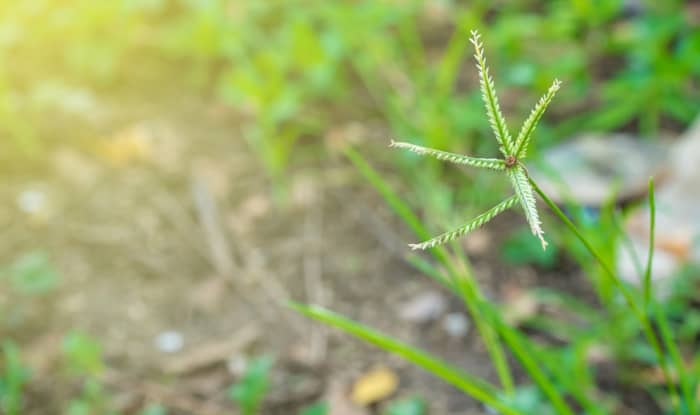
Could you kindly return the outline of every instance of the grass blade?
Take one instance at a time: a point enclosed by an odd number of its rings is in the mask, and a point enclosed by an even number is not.
[[[292,308],[307,316],[342,330],[377,346],[387,351],[401,356],[416,365],[428,371],[483,403],[490,406],[504,414],[515,415],[520,413],[511,408],[499,399],[499,390],[493,385],[481,379],[475,377],[463,371],[458,370],[452,365],[438,359],[419,349],[415,348],[354,321],[325,309],[317,306],[292,303]]]
[[[684,361],[674,339],[670,325],[665,312],[661,306],[651,294],[651,273],[653,264],[655,233],[655,218],[656,212],[655,201],[654,180],[650,177],[648,185],[648,199],[650,211],[650,216],[649,251],[644,276],[644,281],[643,289],[645,305],[653,307],[655,317],[657,321],[662,341],[671,358],[679,376],[683,398],[690,413],[695,413],[695,394],[693,393],[692,382],[686,369]]]
[[[574,415],[574,413],[565,401],[562,396],[541,366],[535,359],[536,354],[529,345],[528,341],[523,338],[521,334],[504,322],[495,309],[489,303],[482,303],[480,306],[483,315],[491,321],[497,332],[509,348],[513,354],[520,362],[531,378],[548,398],[559,415]]]
[[[654,182],[650,177],[648,187],[648,198],[650,211],[649,246],[646,266],[643,281],[643,297],[645,306],[648,306],[651,298],[651,276],[653,259],[655,247],[654,248],[655,240],[655,218],[656,214],[655,209]]]
[[[362,156],[352,148],[345,149],[345,154],[365,178],[382,196],[390,207],[413,231],[419,238],[429,238],[430,235],[420,220],[402,200],[391,189],[386,182],[366,161]]]

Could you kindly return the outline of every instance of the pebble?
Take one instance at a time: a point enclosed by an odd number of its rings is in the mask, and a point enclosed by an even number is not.
[[[447,300],[444,295],[436,291],[428,291],[417,295],[400,305],[399,312],[399,316],[402,320],[419,324],[426,323],[438,319],[444,313],[447,308]]]
[[[183,349],[184,343],[184,338],[182,334],[177,331],[172,330],[159,333],[156,339],[156,347],[161,351],[165,353],[174,353],[179,351]]]
[[[469,331],[470,327],[470,323],[466,315],[459,312],[454,312],[456,313],[451,313],[445,316],[443,320],[443,328],[447,333],[450,336],[454,338],[461,338],[467,335]]]

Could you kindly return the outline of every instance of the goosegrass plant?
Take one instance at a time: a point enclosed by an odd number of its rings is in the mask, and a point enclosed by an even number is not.
[[[598,385],[589,357],[593,350],[609,343],[615,347],[616,336],[623,337],[629,349],[639,345],[648,351],[644,364],[662,369],[665,390],[651,390],[661,407],[674,414],[691,414],[696,412],[695,390],[698,383],[697,359],[688,366],[676,344],[675,327],[667,317],[666,308],[652,293],[650,280],[653,247],[651,243],[645,268],[640,264],[642,290],[623,282],[614,271],[609,259],[601,254],[597,245],[545,194],[531,177],[522,161],[532,140],[538,122],[560,86],[556,80],[527,117],[519,133],[513,139],[500,109],[493,80],[490,75],[479,34],[473,31],[472,37],[483,99],[488,119],[498,143],[502,158],[476,158],[400,142],[391,142],[392,146],[454,163],[506,173],[515,194],[458,228],[431,238],[427,228],[412,210],[391,188],[381,175],[369,165],[359,153],[351,149],[347,151],[348,158],[378,191],[392,209],[424,242],[412,244],[410,248],[429,251],[433,260],[416,255],[406,257],[415,267],[454,293],[461,297],[475,324],[497,374],[498,384],[479,378],[439,358],[381,332],[316,305],[292,304],[293,308],[305,315],[340,329],[390,352],[397,354],[451,384],[499,413],[508,414],[548,413],[561,414],[604,414],[614,412],[620,402],[614,391],[602,390]],[[589,259],[597,263],[593,284],[606,289],[596,289],[601,310],[564,294],[541,290],[536,294],[539,301],[555,303],[583,319],[582,327],[571,327],[565,322],[549,318],[533,319],[539,327],[564,339],[564,344],[543,344],[530,339],[518,326],[505,320],[503,307],[485,297],[474,277],[468,259],[457,242],[458,238],[487,223],[504,210],[519,206],[542,250],[547,245],[536,205],[535,193],[541,198],[585,252]],[[509,355],[515,358],[534,386],[516,384],[513,365]],[[651,232],[653,241],[655,210],[653,180],[650,180]],[[632,358],[632,350],[625,356],[623,346],[617,341],[618,356],[623,362]]]

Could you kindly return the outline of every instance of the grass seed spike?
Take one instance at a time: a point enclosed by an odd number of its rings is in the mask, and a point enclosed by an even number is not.
[[[522,207],[533,235],[539,238],[544,250],[547,246],[536,206],[534,191],[528,180],[528,173],[521,160],[525,158],[534,132],[539,121],[561,85],[560,81],[555,79],[548,90],[537,103],[523,124],[515,140],[511,136],[505,119],[501,111],[493,80],[489,73],[480,36],[477,31],[472,31],[470,40],[475,49],[476,66],[479,72],[480,87],[489,122],[499,145],[503,159],[471,157],[419,146],[409,143],[392,141],[389,146],[408,150],[418,154],[431,156],[443,161],[506,172],[516,193],[457,229],[444,233],[424,242],[409,245],[413,249],[427,249],[446,243],[470,232],[488,222],[502,212],[518,204]]]

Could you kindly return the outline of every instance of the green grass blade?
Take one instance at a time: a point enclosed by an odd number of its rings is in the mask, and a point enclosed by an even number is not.
[[[457,290],[443,272],[431,263],[418,255],[412,254],[406,256],[406,261],[418,270],[447,288],[455,294],[458,294]]]
[[[469,165],[474,167],[485,168],[496,170],[504,170],[506,167],[505,161],[500,159],[490,158],[481,158],[471,157],[453,153],[433,149],[404,142],[399,142],[391,141],[390,147],[405,149],[420,155],[426,155],[434,157],[439,160],[451,162],[456,164]]]
[[[542,368],[535,358],[536,354],[534,350],[530,347],[527,340],[518,332],[503,321],[497,313],[489,304],[483,304],[482,307],[486,314],[490,317],[498,333],[514,355],[520,362],[523,367],[530,377],[550,401],[559,415],[574,415],[574,413],[555,386],[547,374]]]
[[[628,305],[641,325],[644,335],[657,356],[667,382],[668,389],[671,396],[675,395],[675,386],[671,378],[667,363],[665,362],[664,355],[657,337],[645,312],[639,305],[636,300],[633,291],[626,285],[622,282],[609,265],[576,226],[561,210],[541,189],[533,179],[528,177],[529,182],[535,190],[555,214],[568,228],[584,246],[600,265],[603,271],[603,275],[620,291]]]
[[[352,148],[345,149],[345,154],[348,158],[359,171],[382,196],[390,207],[413,231],[419,238],[429,238],[430,235],[420,220],[402,200],[393,191],[386,182],[367,162],[361,155]]]
[[[292,308],[307,316],[342,330],[377,346],[384,350],[398,355],[442,379],[483,403],[490,406],[504,414],[517,415],[518,411],[512,409],[499,399],[499,390],[493,385],[481,379],[475,377],[463,371],[455,369],[453,365],[444,362],[419,349],[415,348],[354,321],[325,309],[317,306],[292,303]]]
[[[649,246],[646,266],[644,274],[643,285],[643,297],[645,306],[648,306],[651,298],[651,276],[654,252],[655,248],[654,246],[655,242],[655,219],[656,215],[655,208],[654,183],[653,178],[650,178],[648,185],[648,198],[650,211]]]
[[[650,211],[650,216],[649,251],[644,276],[644,285],[643,285],[645,305],[653,307],[654,314],[658,324],[662,342],[670,355],[673,363],[679,376],[683,398],[690,413],[695,413],[695,398],[693,383],[686,369],[685,363],[674,339],[670,325],[665,312],[661,306],[651,294],[651,273],[653,264],[655,233],[655,217],[656,213],[654,183],[654,179],[650,177],[648,185],[648,199]]]
[[[496,331],[494,330],[492,318],[484,312],[485,307],[488,307],[477,287],[476,282],[468,275],[455,275],[453,279],[458,292],[474,321],[478,331],[486,347],[506,394],[511,395],[514,391],[514,383],[507,359],[500,342]]]

